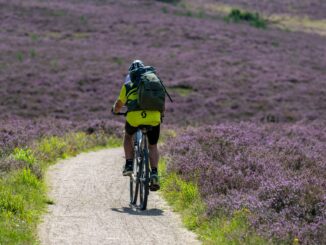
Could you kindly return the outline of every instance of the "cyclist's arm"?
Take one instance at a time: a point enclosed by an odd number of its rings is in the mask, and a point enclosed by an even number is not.
[[[125,86],[122,86],[120,93],[118,98],[113,106],[113,112],[116,113],[120,112],[121,109],[125,104],[127,100],[126,94],[126,90]]]
[[[120,112],[121,108],[125,105],[124,104],[121,100],[118,99],[115,103],[113,107],[114,114],[115,113],[116,113]]]

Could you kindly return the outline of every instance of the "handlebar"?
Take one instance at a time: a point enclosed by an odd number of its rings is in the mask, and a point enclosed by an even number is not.
[[[127,115],[127,111],[125,112],[121,112],[115,113],[112,107],[111,112],[112,114],[118,116],[126,116]]]

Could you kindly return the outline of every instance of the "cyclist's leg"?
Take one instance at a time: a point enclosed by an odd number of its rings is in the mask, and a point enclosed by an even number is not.
[[[154,169],[158,167],[159,155],[157,144],[153,145],[149,144],[149,156],[151,169]]]
[[[126,121],[125,127],[124,146],[124,150],[125,154],[126,162],[123,172],[123,174],[124,176],[129,175],[132,173],[133,169],[132,170],[133,164],[133,154],[134,156],[133,149],[133,139],[132,137],[135,132],[136,132],[137,128],[133,127],[127,122]]]
[[[158,169],[159,154],[157,144],[159,138],[160,132],[160,125],[153,127],[151,131],[148,132],[148,136],[149,146],[148,145],[149,151],[149,156],[151,168],[151,181],[150,190],[155,191],[159,189],[160,188],[158,176],[158,172],[157,167]]]
[[[130,135],[127,133],[125,133],[124,140],[124,150],[126,159],[133,159],[133,144],[132,135]]]
[[[149,147],[149,154],[151,169],[156,168],[158,167],[159,155],[157,145],[160,134],[160,125],[156,125],[158,126],[153,126],[151,130],[147,133],[148,137]]]

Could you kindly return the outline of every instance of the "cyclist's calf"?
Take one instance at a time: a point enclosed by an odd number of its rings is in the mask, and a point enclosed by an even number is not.
[[[129,159],[133,159],[134,154],[133,153],[133,136],[126,133],[125,132],[124,141],[124,148],[126,160]]]
[[[148,144],[150,145],[148,146],[149,150],[149,154],[150,164],[152,169],[158,167],[159,155],[157,144],[153,145]]]

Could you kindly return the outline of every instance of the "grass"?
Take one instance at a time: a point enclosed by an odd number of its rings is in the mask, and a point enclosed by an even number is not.
[[[45,193],[46,189],[44,183],[40,180],[27,168],[11,173],[4,178],[0,179],[0,244],[29,244],[34,243],[36,226],[40,216],[45,207],[46,198]]]
[[[17,161],[21,161],[25,163],[25,168],[10,172],[0,177],[0,244],[35,244],[37,240],[36,230],[42,213],[45,211],[47,205],[55,203],[46,196],[47,191],[46,186],[42,177],[48,166],[54,163],[61,158],[65,158],[76,155],[80,152],[111,147],[122,146],[122,140],[112,136],[108,136],[102,133],[88,135],[84,133],[80,132],[78,133],[71,133],[61,137],[54,136],[41,139],[28,148],[16,148],[9,157]]]
[[[195,5],[195,4],[182,1],[182,2],[178,4],[183,11],[179,11],[175,12],[176,15],[192,17],[197,18],[220,19],[224,14],[224,19],[228,22],[232,22],[236,23],[243,22],[249,23],[253,27],[265,29],[267,26],[267,19],[263,18],[257,13],[252,13],[248,11],[245,11],[225,5],[218,5],[219,7],[217,8],[213,5]],[[217,12],[219,15],[216,15]]]
[[[206,206],[200,195],[197,185],[191,182],[187,182],[183,180],[175,172],[167,172],[166,167],[166,160],[160,160],[161,182],[161,192],[163,196],[173,208],[176,211],[180,213],[184,224],[187,228],[195,232],[204,244],[218,244],[222,245],[237,244],[255,244],[259,245],[272,243],[256,234],[251,228],[248,220],[251,214],[248,209],[244,208],[235,212],[231,215],[227,215],[227,213],[220,211],[213,216],[208,216],[206,213]]]
[[[22,149],[24,148],[15,148],[12,155],[15,160],[18,160],[23,161],[28,164],[31,165],[36,161],[35,157],[32,151],[28,148]]]
[[[85,32],[74,32],[72,35],[73,38],[76,39],[86,39],[90,37],[90,34]]]
[[[292,15],[288,14],[280,13],[275,14],[261,13],[260,18],[268,22],[269,25],[272,25],[286,31],[298,31],[308,33],[314,33],[318,34],[322,36],[326,36],[326,20],[324,19],[318,20],[312,19],[306,16]],[[181,1],[180,6],[184,8],[191,12],[200,10],[205,12],[209,16],[222,16],[226,17],[231,14],[232,10],[237,9],[243,13],[247,12],[249,13],[253,11],[250,9],[244,9],[240,7],[229,4],[215,3],[201,3],[189,2]]]
[[[187,97],[193,92],[193,88],[191,86],[185,85],[175,85],[177,86],[172,86],[168,88],[170,92],[171,91],[174,92],[181,96],[182,97]]]
[[[326,36],[326,21],[325,19],[319,20],[313,20],[306,16],[302,17],[303,16],[295,16],[287,14],[271,14],[268,19],[272,23],[276,26],[284,30],[295,31],[299,31],[309,33],[316,33],[322,36]]]

